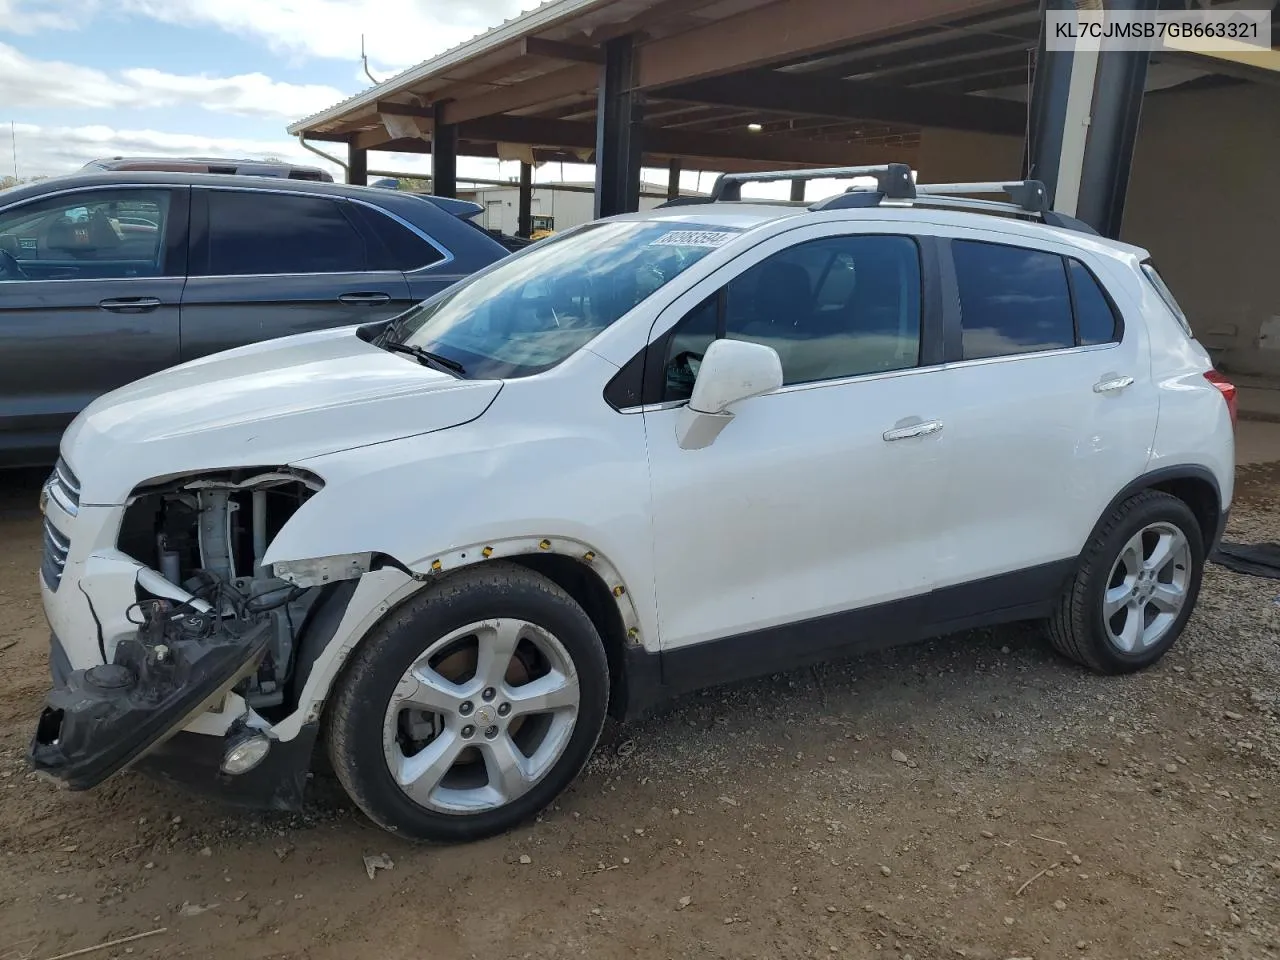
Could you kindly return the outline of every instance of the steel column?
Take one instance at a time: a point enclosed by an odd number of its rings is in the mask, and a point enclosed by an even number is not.
[[[520,167],[520,174],[518,204],[518,224],[517,235],[523,237],[530,237],[533,231],[532,224],[532,165],[521,162]]]
[[[1058,178],[1058,168],[1063,146],[1063,137],[1072,69],[1072,53],[1068,51],[1048,51],[1045,25],[1047,12],[1073,9],[1075,0],[1042,0],[1040,5],[1041,29],[1035,57],[1024,165],[1028,178],[1041,180],[1045,184],[1050,203],[1054,202]]]
[[[1119,238],[1128,183],[1139,125],[1149,59],[1149,50],[1105,51],[1099,62],[1089,128],[1089,139],[1082,166],[1081,187],[1075,215],[1108,237]],[[1152,11],[1157,8],[1157,0],[1112,0],[1109,9]]]
[[[348,143],[347,183],[355,185],[367,185],[368,179],[367,165],[368,155],[368,150],[357,148],[354,144]]]
[[[600,72],[596,133],[595,164],[596,173],[595,216],[599,218],[638,210],[639,200],[641,145],[641,107],[639,94],[634,90],[635,54],[633,38],[629,35],[606,42],[604,46],[605,61]]]
[[[433,127],[431,151],[432,164],[431,185],[433,195],[456,198],[457,188],[457,148],[458,144],[457,125],[442,123],[440,119],[443,115],[444,102],[435,104],[436,119]]]
[[[1027,152],[1029,175],[1045,182],[1054,209],[1085,221],[1106,236],[1117,237],[1120,230],[1127,184],[1137,135],[1149,52],[1090,48],[1048,53],[1042,35],[1033,84]],[[1160,0],[1111,0],[1106,9],[1152,11],[1158,9]],[[1042,0],[1041,11],[1077,9],[1073,0]]]

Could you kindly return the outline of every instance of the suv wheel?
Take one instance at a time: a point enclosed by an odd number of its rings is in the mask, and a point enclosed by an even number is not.
[[[1159,660],[1179,637],[1196,602],[1204,566],[1203,537],[1196,517],[1182,500],[1159,491],[1145,491],[1123,502],[1100,527],[1084,551],[1080,567],[1049,622],[1049,636],[1056,650],[1100,673],[1115,674],[1139,670]]]
[[[542,809],[572,781],[588,758],[601,732],[607,710],[609,682],[606,653],[592,622],[574,599],[549,580],[516,564],[494,563],[454,574],[400,606],[366,637],[341,678],[328,717],[329,749],[335,773],[353,800],[371,819],[388,830],[420,840],[469,841],[504,832]]]

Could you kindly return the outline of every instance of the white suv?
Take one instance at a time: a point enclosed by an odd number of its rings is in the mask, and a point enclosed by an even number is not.
[[[290,808],[299,802],[318,736],[348,793],[375,822],[409,837],[465,841],[508,829],[552,800],[581,770],[609,713],[625,717],[684,690],[979,625],[1042,618],[1057,650],[1101,673],[1137,670],[1162,657],[1183,630],[1232,497],[1234,390],[1215,371],[1146,254],[1045,209],[1040,184],[915,186],[905,166],[804,173],[877,176],[879,185],[810,205],[738,201],[742,181],[802,176],[722,177],[711,202],[683,204],[589,224],[538,243],[388,322],[257,343],[156,374],[92,403],[64,435],[61,461],[45,489],[44,605],[53,630],[53,687],[31,747],[34,767],[77,790],[136,761],[239,802]],[[1014,202],[961,200],[979,190],[1003,190]]]

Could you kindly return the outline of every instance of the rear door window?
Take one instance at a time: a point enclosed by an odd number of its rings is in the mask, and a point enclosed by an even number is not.
[[[341,208],[341,202],[330,198],[245,191],[208,190],[208,263],[206,275],[217,276],[343,273],[367,271],[369,259],[365,239]]]
[[[1062,257],[1052,253],[996,243],[960,240],[951,243],[961,308],[963,359],[970,360],[1073,347],[1076,339],[1067,276]]]

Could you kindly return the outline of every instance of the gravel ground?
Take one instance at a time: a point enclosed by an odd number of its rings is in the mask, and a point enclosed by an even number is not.
[[[295,816],[234,813],[128,773],[85,795],[60,792],[28,775],[23,754],[46,683],[46,630],[33,583],[39,548],[38,523],[29,508],[37,480],[11,477],[0,506],[0,960],[34,960],[158,929],[164,932],[92,954],[96,957],[348,958],[663,957],[1033,958],[1280,957],[1280,584],[1210,568],[1198,610],[1180,644],[1151,671],[1125,678],[1096,678],[1055,657],[1032,626],[976,633],[687,697],[654,717],[613,729],[578,785],[539,821],[505,837],[461,848],[412,847],[371,827],[321,775],[305,812]],[[1228,536],[1240,540],[1280,540],[1279,471],[1246,468]],[[367,856],[391,866],[367,874]]]

